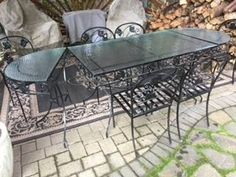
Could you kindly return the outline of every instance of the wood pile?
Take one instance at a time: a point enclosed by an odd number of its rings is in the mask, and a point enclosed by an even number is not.
[[[229,13],[223,14],[223,8],[228,4],[220,0],[189,0],[187,1],[183,0],[178,3],[168,4],[164,4],[151,10],[150,13],[149,28],[154,31],[157,30],[161,30],[173,28],[198,27],[197,28],[216,30],[220,30],[225,32],[230,35],[232,40],[231,45],[229,51],[236,56],[236,29],[232,30],[233,29],[228,29],[229,22],[236,18],[236,12]]]

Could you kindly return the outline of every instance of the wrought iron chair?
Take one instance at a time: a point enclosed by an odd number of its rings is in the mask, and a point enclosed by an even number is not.
[[[115,124],[113,108],[113,102],[116,101],[123,109],[127,113],[131,119],[131,130],[133,146],[136,154],[137,155],[136,151],[136,147],[134,137],[134,119],[143,115],[146,115],[160,109],[168,107],[167,123],[168,129],[169,142],[171,143],[170,124],[170,110],[172,103],[174,99],[174,94],[171,89],[174,89],[176,92],[180,90],[182,81],[184,79],[185,75],[184,69],[178,66],[169,66],[171,67],[166,67],[159,70],[141,75],[137,80],[133,82],[134,81],[128,79],[127,86],[123,87],[119,87],[108,84],[110,92],[110,98],[111,110],[107,128],[106,135],[108,137],[109,126],[111,122],[111,119],[113,119],[113,127]],[[173,82],[177,85],[171,84],[174,85],[169,88],[169,84]]]
[[[145,28],[144,30],[143,26],[138,23],[132,22],[128,22],[130,23],[125,23],[118,26],[115,30],[114,35],[115,33],[115,38],[119,38],[132,36],[137,35],[144,34],[145,32]]]
[[[227,20],[221,23],[218,28],[219,31],[222,31],[230,35],[231,39],[232,39],[235,37],[236,27],[236,19],[231,19]],[[232,84],[234,84],[235,73],[236,67],[236,54],[234,53],[231,54],[231,59],[233,60],[233,64],[232,77]],[[231,40],[230,45],[230,47],[229,48],[236,45],[235,41],[233,40]],[[230,50],[229,52],[231,52]]]
[[[98,42],[105,41],[109,40],[114,39],[114,34],[109,28],[103,27],[92,27],[83,32],[83,33],[81,36],[81,44],[97,43]],[[91,98],[96,92],[97,96],[98,104],[99,102],[99,91],[97,87],[95,88],[93,88],[89,85],[90,90],[92,90],[92,93],[82,101],[85,103],[85,101]],[[76,77],[68,78],[67,82],[72,85],[76,85],[81,84],[81,81],[78,82],[78,76],[74,76]],[[83,70],[79,65],[77,66],[78,72],[83,71]],[[83,73],[83,75],[85,74],[87,73]]]
[[[196,103],[196,97],[200,96],[200,102],[201,102],[203,98],[202,97],[203,94],[207,94],[206,107],[206,114],[207,126],[209,126],[209,119],[208,115],[210,96],[211,92],[214,87],[215,83],[224,69],[229,60],[229,55],[226,53],[221,53],[215,54],[213,49],[211,54],[206,54],[205,52],[202,56],[201,54],[196,56],[194,60],[185,65],[186,78],[185,79],[179,92],[172,90],[172,95],[174,99],[177,103],[176,114],[176,119],[178,131],[179,138],[181,138],[179,120],[179,113],[180,103],[190,99],[195,99],[195,105]],[[179,83],[172,82],[176,85]],[[169,84],[168,88],[171,86]]]
[[[81,36],[81,42],[85,44],[86,43],[93,43],[102,41],[106,41],[111,39],[115,39],[114,34],[109,28],[105,27],[94,27],[90,28],[83,32],[83,34]]]
[[[18,57],[34,52],[34,49],[32,43],[26,38],[22,36],[6,36],[2,38],[0,38],[0,50],[3,54],[3,61],[6,61],[6,64],[8,64]],[[15,104],[12,97],[11,91],[9,87],[6,82],[4,82],[9,92],[11,100],[12,100],[13,104],[14,106]],[[2,76],[3,76],[3,72],[1,71]]]

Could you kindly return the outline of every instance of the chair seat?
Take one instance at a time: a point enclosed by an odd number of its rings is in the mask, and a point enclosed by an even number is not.
[[[153,86],[149,88],[146,85],[133,89],[133,96],[131,96],[131,91],[128,90],[120,92],[112,96],[115,98],[115,99],[122,107],[127,113],[129,116],[134,118],[139,116],[146,115],[155,111],[171,105],[172,101],[171,95],[164,91],[165,88],[161,87]],[[133,105],[130,105],[132,101]],[[133,106],[133,111],[132,109]]]

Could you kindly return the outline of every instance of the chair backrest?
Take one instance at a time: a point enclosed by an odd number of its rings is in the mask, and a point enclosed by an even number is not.
[[[145,32],[145,30],[142,25],[139,24],[134,22],[128,22],[130,23],[125,23],[118,26],[115,30],[114,35],[115,33],[115,38],[127,37],[137,35],[144,34]]]
[[[111,39],[115,39],[114,34],[109,28],[105,27],[93,27],[91,28],[90,28],[83,32],[83,34],[81,36],[81,42],[84,43],[92,43],[96,42],[105,41]]]
[[[29,53],[35,52],[34,51],[34,49],[32,43],[26,38],[22,36],[5,36],[7,37],[0,38],[0,51],[4,53],[4,56],[7,60],[11,58],[11,60],[15,57],[23,56]]]

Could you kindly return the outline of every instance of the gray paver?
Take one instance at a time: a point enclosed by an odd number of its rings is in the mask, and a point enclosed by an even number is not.
[[[135,175],[135,173],[129,168],[131,167],[125,166],[120,169],[120,173],[121,173],[123,177],[137,177],[137,175]]]
[[[38,164],[39,163],[36,162],[23,166],[23,177],[26,177],[31,176],[37,174],[39,170],[38,168]]]
[[[82,161],[85,169],[87,169],[91,167],[94,167],[101,164],[105,163],[106,161],[105,157],[102,152],[100,152],[95,154],[82,158]]]
[[[57,172],[56,165],[53,157],[50,157],[39,161],[39,167],[41,176],[44,177],[54,174]]]
[[[69,152],[68,151],[60,154],[58,154],[56,156],[56,162],[58,166],[59,164],[59,166],[63,164],[67,163],[71,161],[71,158]]]
[[[123,158],[119,152],[115,152],[117,153],[111,154],[109,155],[108,158],[109,163],[112,169],[115,169],[120,167],[124,165],[125,163],[124,159]]]
[[[74,144],[69,146],[69,149],[71,153],[73,159],[75,160],[86,156],[87,155],[83,145],[80,141],[79,143]]]
[[[21,146],[22,152],[22,154],[34,151],[36,150],[36,143],[34,142],[29,142],[31,143],[24,144]]]
[[[142,164],[138,161],[137,160],[132,162],[131,161],[130,166],[132,169],[137,175],[138,176],[145,176],[146,172],[146,170]]]
[[[38,150],[39,149],[51,146],[51,141],[50,136],[46,136],[41,138],[40,138],[36,140],[36,144]]]
[[[203,164],[203,165],[199,167],[193,175],[192,177],[209,177],[211,176],[214,177],[212,176],[217,177],[221,177],[221,175],[217,172],[215,168],[214,168],[209,164]]]
[[[213,165],[220,169],[231,169],[235,167],[235,161],[232,155],[230,154],[229,154],[218,152],[212,149],[206,149],[204,150],[203,151],[203,152],[208,159],[210,160]]]
[[[76,161],[74,161],[61,166],[59,166],[59,176],[62,177],[68,176],[74,174],[74,173],[78,173],[82,171],[82,166],[80,161],[78,160]]]
[[[169,162],[159,174],[159,177],[172,177],[177,176],[175,177],[179,176],[182,176],[182,172],[183,174],[181,167],[180,169],[177,165],[176,166],[177,162],[173,160],[170,162]]]
[[[97,176],[101,177],[99,176],[103,176],[109,173],[110,172],[110,168],[108,164],[106,163],[107,164],[103,164],[94,168],[95,172],[97,175]]]
[[[159,158],[151,152],[148,152],[144,154],[144,157],[150,162],[154,165],[156,165],[160,164],[161,161],[160,158]]]
[[[22,164],[24,165],[29,163],[34,162],[38,160],[43,159],[45,158],[45,154],[43,150],[39,150],[31,152],[30,152],[22,155]]]
[[[78,176],[81,177],[95,177],[95,175],[92,169],[91,169],[84,171],[79,174]]]

